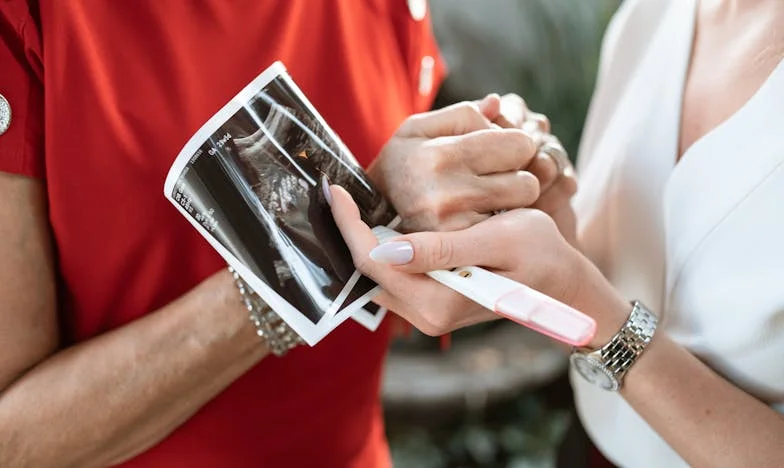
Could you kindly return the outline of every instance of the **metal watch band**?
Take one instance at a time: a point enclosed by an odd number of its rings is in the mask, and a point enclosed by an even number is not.
[[[252,290],[233,268],[229,267],[243,302],[249,314],[249,318],[256,330],[257,335],[266,343],[272,353],[280,358],[290,350],[305,343],[299,335]]]
[[[604,346],[598,350],[602,363],[615,377],[620,382],[629,369],[636,361],[643,352],[652,339],[656,329],[658,321],[657,317],[651,312],[639,301],[633,301],[633,308],[627,321],[617,334]]]

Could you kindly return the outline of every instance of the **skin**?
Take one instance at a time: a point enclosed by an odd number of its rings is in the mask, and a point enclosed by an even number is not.
[[[368,174],[391,202],[404,221],[404,230],[419,231],[429,226],[443,231],[464,228],[486,219],[492,211],[531,205],[540,195],[539,182],[533,173],[522,170],[531,164],[536,153],[535,146],[527,133],[515,128],[502,128],[490,121],[500,115],[500,97],[491,95],[478,103],[461,103],[442,109],[413,116],[406,120],[382,150],[379,157],[369,169]],[[448,119],[453,125],[443,125],[446,115],[453,116]],[[412,192],[411,187],[422,188]]]
[[[59,349],[51,236],[47,223],[44,188],[40,182],[22,177],[0,174],[0,283],[0,340],[3,350],[0,375],[0,466],[106,466],[129,458],[159,441],[267,353],[251,327],[227,272],[218,273],[175,302],[129,325],[66,349]]]
[[[389,265],[371,260],[368,254],[377,244],[371,231],[359,219],[350,196],[339,187],[332,187],[333,214],[351,249],[357,266],[380,283],[386,292],[377,299],[426,333],[436,336],[465,325],[492,319],[491,314],[453,298],[454,294],[421,274],[426,271],[478,264],[531,286],[596,318],[599,332],[589,347],[600,348],[616,333],[631,311],[627,301],[577,248],[577,244],[567,240],[574,225],[563,217],[547,215],[570,211],[568,196],[552,194],[552,201],[538,204],[541,210],[517,209],[457,232],[441,233],[428,232],[406,235],[392,242],[409,243],[414,255],[409,263]],[[692,466],[726,467],[748,466],[779,467],[784,456],[784,417],[768,405],[782,402],[758,400],[723,378],[663,333],[657,333],[645,352],[627,374],[620,395]],[[784,3],[774,0],[740,1],[705,0],[700,3],[693,56],[685,88],[679,158],[697,140],[733,114],[750,98],[784,56],[784,33],[778,25],[784,24]],[[543,183],[543,198],[559,184],[555,181],[548,190]],[[754,421],[739,430],[738,421]]]
[[[53,239],[47,216],[45,184],[28,178],[0,173],[0,298],[0,342],[4,354],[0,364],[0,466],[28,467],[107,466],[126,460],[158,443],[230,384],[269,353],[254,332],[229,273],[219,271],[170,304],[124,326],[62,350],[59,343]],[[486,218],[491,211],[529,205],[539,197],[539,183],[533,175],[517,170],[530,164],[536,153],[528,134],[517,129],[501,129],[487,117],[500,102],[495,96],[485,102],[464,104],[408,118],[382,151],[370,174],[395,206],[402,208],[414,227],[433,230],[464,227]]]

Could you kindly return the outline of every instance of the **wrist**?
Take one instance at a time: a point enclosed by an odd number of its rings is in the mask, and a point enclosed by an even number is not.
[[[264,343],[260,341],[248,319],[248,315],[234,285],[232,276],[225,268],[209,277],[188,293],[168,306],[177,312],[171,317],[178,323],[192,325],[188,340],[194,353],[234,356],[238,359],[248,359],[254,363],[266,355],[268,351]]]
[[[305,343],[299,335],[256,293],[249,286],[233,268],[229,267],[228,270],[232,276],[233,281],[242,304],[259,340],[265,345],[267,349],[278,357],[282,357],[292,349]]]
[[[641,377],[648,376],[656,374],[656,369],[661,368],[660,364],[668,362],[672,362],[673,357],[680,354],[684,350],[673,342],[669,337],[660,330],[658,330],[647,346],[645,352],[640,356],[635,365],[630,368],[624,379],[625,384],[623,388],[626,392],[627,388],[632,388],[641,382]]]
[[[610,341],[626,322],[632,307],[628,300],[621,295],[603,275],[593,263],[581,254],[579,265],[574,269],[578,282],[573,299],[570,304],[574,308],[592,317],[597,323],[597,331],[595,337],[586,347],[593,349],[597,349]]]
[[[575,369],[589,382],[609,391],[618,391],[623,385],[624,380],[629,370],[633,368],[639,359],[646,351],[651,343],[656,331],[658,319],[645,305],[638,301],[634,301],[628,318],[616,334],[605,344],[598,349],[577,349],[572,353],[570,360]]]

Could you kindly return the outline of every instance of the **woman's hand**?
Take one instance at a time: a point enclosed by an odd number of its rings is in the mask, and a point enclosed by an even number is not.
[[[501,129],[484,116],[488,106],[496,105],[497,96],[488,98],[478,103],[461,103],[438,110],[412,116],[406,120],[382,150],[377,159],[367,173],[389,200],[404,220],[403,229],[407,231],[433,230],[440,231],[465,228],[486,219],[492,212],[532,205],[539,196],[539,182],[535,176],[521,169],[528,166],[536,155],[536,147],[529,134],[518,129]]]
[[[466,229],[452,232],[424,232],[405,235],[379,246],[370,228],[361,221],[358,210],[347,192],[339,187],[331,187],[332,209],[336,222],[348,244],[357,268],[380,284],[385,291],[376,301],[402,316],[426,334],[439,335],[464,326],[497,318],[495,314],[474,304],[422,274],[429,271],[473,265],[484,267],[520,282],[594,317],[598,325],[597,336],[588,346],[603,345],[619,329],[628,315],[630,307],[614,290],[595,267],[560,235],[553,220],[539,210],[519,209],[500,214]]]
[[[529,207],[541,210],[550,215],[556,223],[561,233],[571,244],[576,246],[576,218],[570,202],[578,187],[576,174],[566,155],[565,151],[558,140],[550,135],[551,128],[549,119],[545,115],[531,111],[524,100],[516,94],[507,94],[501,97],[492,93],[484,98],[480,107],[485,117],[499,127],[521,129],[529,133],[539,149],[536,155],[524,169],[538,178],[540,189],[540,197]],[[555,152],[561,152],[560,156]]]

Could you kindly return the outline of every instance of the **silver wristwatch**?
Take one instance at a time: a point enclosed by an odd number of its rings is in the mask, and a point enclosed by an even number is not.
[[[634,301],[632,310],[628,319],[617,334],[603,347],[595,351],[580,349],[575,350],[570,357],[571,363],[579,373],[588,381],[608,391],[618,391],[621,387],[624,376],[644,351],[654,335],[658,321],[657,317],[639,301]]]

